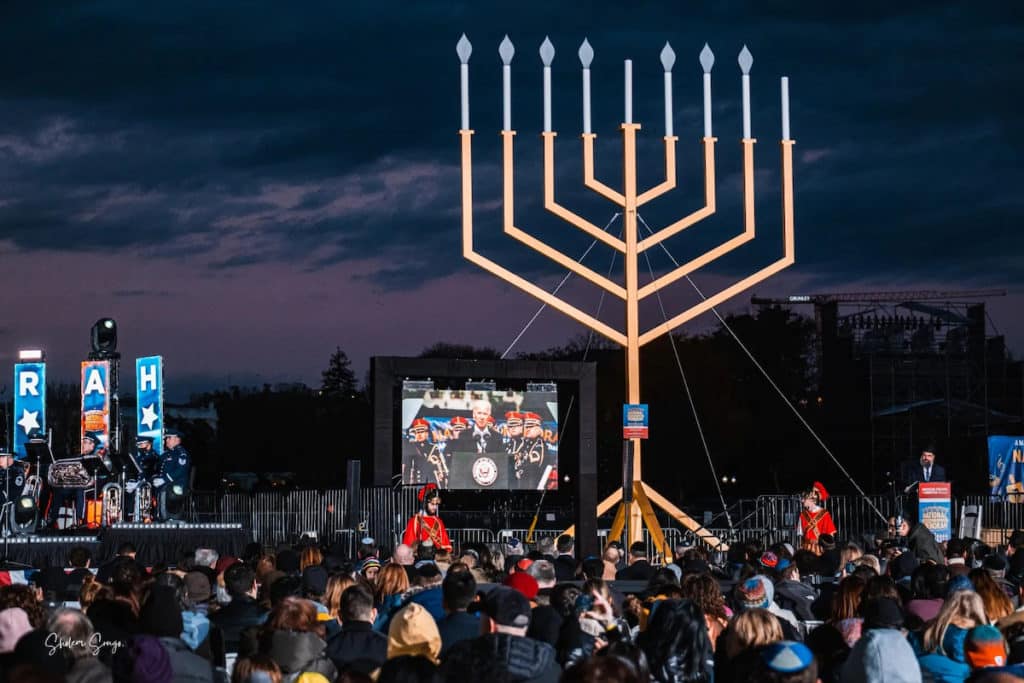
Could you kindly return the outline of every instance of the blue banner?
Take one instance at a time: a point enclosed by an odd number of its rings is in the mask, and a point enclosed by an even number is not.
[[[15,395],[14,400],[14,434],[13,445],[15,457],[20,458],[25,457],[25,443],[33,434],[45,435],[46,429],[45,411],[46,395],[45,363],[19,363],[14,366]]]
[[[163,453],[163,441],[162,437],[164,425],[163,390],[163,372],[162,357],[157,356],[138,358],[136,362],[137,436],[153,437],[153,448],[156,453]]]
[[[647,439],[649,434],[649,409],[647,404],[623,404],[623,439]]]
[[[81,386],[82,395],[81,418],[81,431],[83,440],[88,432],[96,436],[100,441],[97,451],[101,448],[109,448],[110,428],[110,366],[108,361],[87,361],[82,363]]]
[[[989,463],[989,483],[990,493],[994,496],[1002,496],[1010,494],[1024,494],[1024,436],[989,436],[988,441]]]

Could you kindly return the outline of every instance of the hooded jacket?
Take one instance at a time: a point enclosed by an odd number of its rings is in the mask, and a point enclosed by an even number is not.
[[[174,678],[174,683],[212,683],[215,681],[213,667],[209,661],[191,651],[181,638],[160,637],[159,641],[167,652]]]
[[[387,658],[388,640],[384,635],[374,630],[369,622],[361,621],[347,621],[340,626],[340,630],[327,640],[326,654],[336,666],[339,672],[354,671],[369,674],[383,665]]]
[[[940,565],[944,564],[944,554],[934,536],[930,530],[922,524],[918,523],[913,526],[907,537],[907,545],[920,562],[931,560],[935,563]]]
[[[424,656],[436,664],[439,659],[442,642],[436,623],[426,608],[417,603],[411,603],[394,615],[389,627],[387,649],[387,659],[405,655]]]
[[[557,683],[561,675],[561,669],[556,660],[555,650],[550,645],[529,638],[500,633],[492,633],[458,643],[447,653],[441,665],[442,677],[446,680],[455,680],[471,672],[474,679],[494,683]]]
[[[283,675],[282,680],[292,683],[303,673],[310,672],[323,674],[327,679],[333,681],[337,674],[336,666],[325,656],[326,643],[313,632],[276,631],[272,634],[269,654],[280,667]]]
[[[921,670],[910,645],[901,631],[890,629],[873,629],[866,632],[852,649],[843,668],[840,679],[841,683],[921,683],[922,678]]]
[[[803,621],[813,621],[815,617],[811,610],[812,605],[818,596],[813,587],[802,582],[787,579],[779,582],[775,587],[776,601],[782,609],[790,611],[799,619]]]

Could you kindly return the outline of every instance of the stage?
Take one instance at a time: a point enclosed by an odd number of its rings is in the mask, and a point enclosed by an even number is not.
[[[67,567],[67,553],[72,547],[81,546],[89,550],[92,558],[91,566],[96,567],[112,559],[121,543],[130,542],[136,547],[138,561],[147,566],[159,563],[176,564],[183,555],[201,547],[216,549],[221,555],[240,556],[251,539],[251,534],[238,523],[164,524],[137,524],[125,523],[106,528],[84,530],[80,532],[59,531],[38,533],[21,537],[11,537],[0,542],[0,552],[4,555],[8,565],[19,564],[39,569],[54,566]]]

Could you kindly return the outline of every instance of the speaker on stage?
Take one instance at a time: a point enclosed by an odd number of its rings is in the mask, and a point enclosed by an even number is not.
[[[347,467],[346,490],[347,493],[346,527],[355,530],[362,521],[361,478],[361,462],[358,460],[347,460]]]
[[[452,454],[449,463],[449,472],[448,489],[491,489],[504,490],[509,488],[510,482],[514,480],[512,457],[506,453],[456,453]]]

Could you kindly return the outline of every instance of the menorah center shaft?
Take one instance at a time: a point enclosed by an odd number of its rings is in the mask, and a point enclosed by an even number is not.
[[[640,403],[639,289],[638,276],[639,266],[637,200],[636,134],[641,125],[633,123],[623,123],[622,127],[623,137],[623,178],[625,255],[626,303],[626,336],[627,402],[631,404]],[[642,481],[641,453],[640,440],[636,438],[633,442],[633,481]]]

